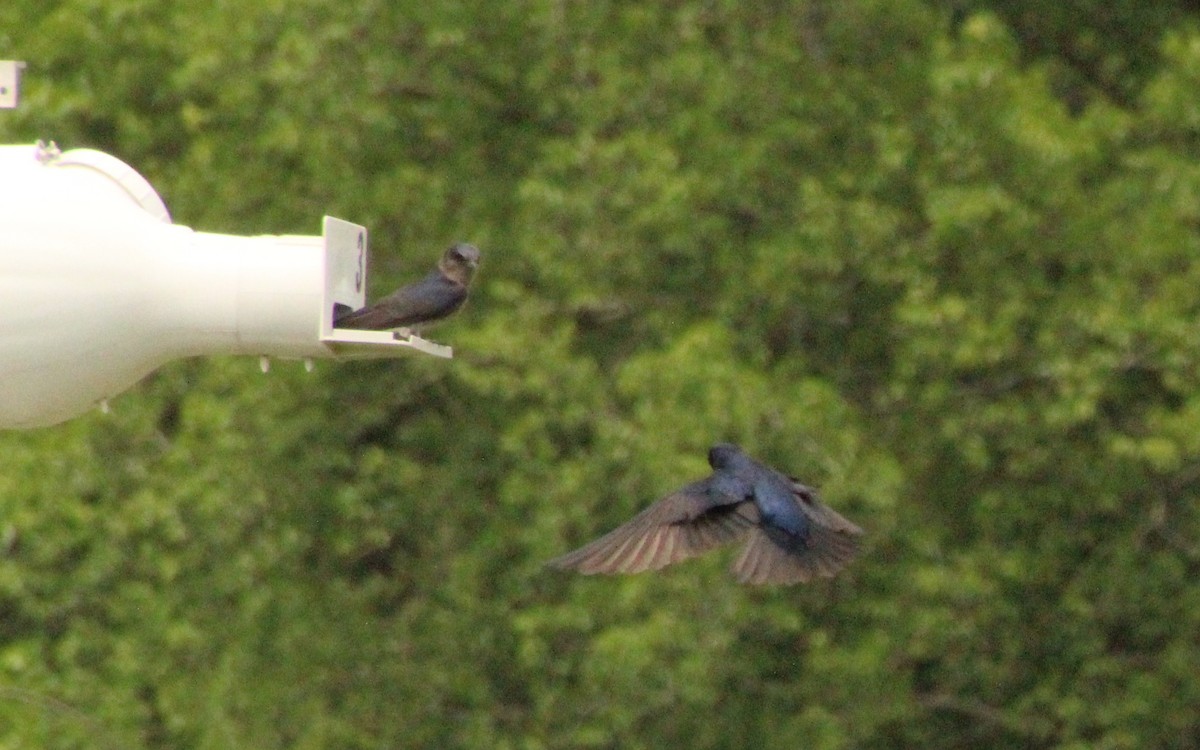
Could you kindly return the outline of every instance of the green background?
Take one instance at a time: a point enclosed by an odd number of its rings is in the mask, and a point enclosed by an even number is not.
[[[501,0],[496,2],[9,0],[0,5],[0,57],[28,61],[20,109],[0,112],[0,144],[47,140],[114,153],[150,179],[179,223],[212,232],[318,234],[324,213],[370,228],[373,297],[425,272],[451,240],[479,244],[485,259],[469,306],[431,337],[455,346],[456,359],[276,365],[265,377],[252,357],[181,361],[166,366],[99,411],[53,428],[0,434],[0,748],[14,748],[1070,748],[1200,747],[1200,12],[1193,3],[863,0],[612,2]],[[720,553],[651,576],[591,579],[547,570],[542,563],[620,522],[658,496],[706,472],[705,449],[726,439],[820,487],[827,502],[867,529],[863,557],[835,580],[781,590],[738,587]]]

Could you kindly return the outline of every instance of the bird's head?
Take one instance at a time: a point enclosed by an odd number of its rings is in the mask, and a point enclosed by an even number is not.
[[[708,453],[708,462],[714,470],[733,468],[747,459],[746,455],[738,446],[728,443],[721,443],[713,446]]]
[[[465,285],[469,283],[473,273],[480,263],[481,255],[479,250],[475,246],[465,243],[456,243],[445,251],[439,264],[440,270],[447,276]]]

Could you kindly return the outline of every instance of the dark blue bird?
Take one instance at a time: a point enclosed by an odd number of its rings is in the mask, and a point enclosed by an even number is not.
[[[459,243],[448,248],[439,261],[437,268],[421,280],[405,286],[364,309],[335,315],[334,328],[382,330],[421,326],[445,318],[460,308],[467,298],[470,281],[480,261],[480,251],[471,244]]]
[[[657,501],[628,522],[583,547],[549,562],[551,566],[592,574],[631,573],[657,569],[698,555],[723,544],[745,539],[746,543],[732,568],[739,582],[754,584],[790,584],[809,581],[815,577],[832,577],[858,554],[861,529],[819,501],[810,487],[754,460],[733,444],[719,444],[709,450],[708,460],[713,472],[708,478],[694,482]]]

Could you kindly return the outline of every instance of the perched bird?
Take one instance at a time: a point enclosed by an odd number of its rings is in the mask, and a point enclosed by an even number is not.
[[[550,561],[550,566],[587,573],[632,573],[658,569],[695,556],[726,543],[747,539],[732,569],[739,582],[754,584],[790,584],[808,581],[817,576],[832,577],[858,554],[861,529],[820,502],[808,486],[752,459],[734,444],[719,444],[711,448],[707,457],[713,472],[709,477],[692,483],[657,501],[625,524],[577,550]]]
[[[334,328],[386,330],[404,327],[416,327],[445,318],[460,308],[467,298],[470,281],[480,261],[480,251],[471,244],[458,243],[447,249],[439,261],[437,268],[419,281],[406,285],[368,307],[335,315]]]

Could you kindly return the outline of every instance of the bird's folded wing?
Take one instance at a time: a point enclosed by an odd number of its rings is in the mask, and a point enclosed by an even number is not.
[[[457,309],[466,298],[466,289],[460,285],[434,274],[421,281],[402,288],[366,308],[344,314],[335,320],[335,327],[363,329],[385,329],[418,323],[445,316]]]
[[[752,502],[730,497],[712,497],[707,480],[687,486],[655,503],[626,523],[583,547],[548,562],[553,567],[574,569],[586,574],[601,573],[632,573],[657,569],[693,557],[722,544],[736,540],[759,521],[758,510]]]

